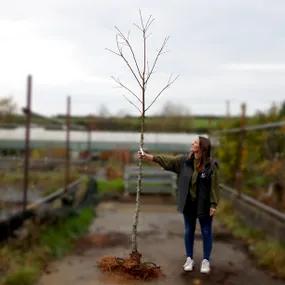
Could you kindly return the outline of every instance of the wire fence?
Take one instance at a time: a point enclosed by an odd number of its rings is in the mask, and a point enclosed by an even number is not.
[[[84,158],[72,159],[72,150],[70,146],[70,131],[71,125],[70,121],[71,109],[71,98],[67,96],[67,107],[66,122],[58,122],[65,125],[66,135],[65,146],[56,148],[51,145],[42,149],[36,149],[31,147],[30,132],[33,116],[40,116],[32,111],[32,76],[27,76],[27,103],[23,110],[26,117],[25,140],[25,148],[22,152],[7,153],[5,157],[0,157],[0,220],[4,221],[15,215],[21,215],[25,217],[27,209],[41,201],[45,201],[49,197],[54,197],[54,193],[58,193],[59,189],[64,188],[63,194],[69,192],[71,183],[78,180],[84,174],[92,172],[92,163],[90,159],[90,149],[86,149]]]
[[[239,194],[244,193],[268,205],[281,211],[285,211],[285,121],[281,121],[271,123],[249,126],[244,125],[239,128],[227,129],[212,134],[219,143],[219,145],[216,150],[216,155],[220,161],[222,177],[225,184],[237,189]]]

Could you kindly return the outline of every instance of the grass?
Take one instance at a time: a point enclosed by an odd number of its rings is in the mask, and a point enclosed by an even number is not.
[[[30,285],[35,284],[42,271],[50,260],[64,256],[68,252],[72,250],[75,240],[85,233],[94,217],[94,211],[90,208],[85,208],[78,213],[73,215],[66,219],[62,219],[56,225],[40,226],[32,225],[32,230],[29,236],[24,241],[14,240],[10,240],[7,244],[3,244],[0,248],[0,284],[7,285]]]
[[[282,277],[285,278],[285,244],[281,245],[281,244],[275,241],[264,243],[260,241],[254,245],[253,251],[258,258],[258,264],[262,266],[269,266]]]
[[[92,209],[85,209],[79,215],[75,215],[67,220],[61,221],[53,227],[49,227],[43,230],[40,239],[40,244],[43,246],[48,248],[51,255],[55,257],[62,257],[64,254],[72,249],[74,240],[75,240],[85,232],[88,230],[89,225],[93,218]]]
[[[123,179],[119,178],[118,179],[110,180],[98,180],[98,192],[100,193],[113,192],[117,192],[122,193],[124,190],[124,184]]]
[[[32,267],[24,267],[20,268],[12,274],[6,278],[5,284],[8,285],[20,285],[18,284],[24,285],[28,285],[33,284],[36,282],[38,275],[38,269],[36,269]]]
[[[253,256],[258,264],[264,268],[269,270],[275,274],[278,277],[285,279],[285,244],[268,238],[265,233],[259,230],[251,228],[245,225],[234,211],[232,206],[229,202],[221,201],[219,206],[219,210],[217,213],[217,218],[231,231],[234,236],[243,240],[247,244],[249,251]]]

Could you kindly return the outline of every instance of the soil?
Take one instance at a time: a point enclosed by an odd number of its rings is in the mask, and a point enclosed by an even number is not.
[[[193,272],[184,272],[182,267],[185,261],[185,254],[183,236],[183,222],[182,215],[177,212],[174,204],[161,201],[157,198],[143,197],[141,209],[140,222],[138,229],[138,249],[142,256],[142,261],[153,262],[160,266],[165,276],[153,281],[143,281],[131,279],[127,276],[101,272],[96,263],[105,256],[128,257],[130,252],[130,236],[135,206],[134,203],[115,201],[103,202],[97,206],[95,219],[88,234],[77,242],[75,250],[73,254],[51,264],[39,280],[38,285],[60,285],[65,284],[88,285],[138,285],[146,283],[150,285],[197,285],[216,284],[235,285],[239,284],[278,285],[285,284],[282,280],[274,278],[270,273],[258,268],[248,254],[245,246],[239,241],[233,238],[218,221],[214,217],[214,241],[211,259],[211,273],[207,275],[199,273],[200,263],[202,259],[202,244],[199,223],[197,223],[194,253],[195,267]]]

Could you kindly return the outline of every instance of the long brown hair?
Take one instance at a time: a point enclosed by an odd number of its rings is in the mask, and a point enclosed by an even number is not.
[[[197,166],[198,171],[200,171],[204,168],[207,161],[208,160],[210,159],[211,155],[211,143],[209,139],[201,136],[199,136],[199,147],[201,155]]]

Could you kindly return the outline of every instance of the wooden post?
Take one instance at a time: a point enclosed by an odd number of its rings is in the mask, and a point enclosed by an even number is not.
[[[213,118],[209,117],[208,120],[208,131],[210,132],[211,131]]]
[[[31,112],[31,107],[32,87],[32,76],[28,74],[27,81],[27,103],[26,108],[23,109],[26,115],[26,122],[25,143],[25,148],[24,167],[24,171],[23,192],[23,213],[26,209],[27,205],[27,197],[29,182],[29,174],[30,154],[30,132]]]
[[[67,98],[67,106],[66,125],[66,148],[65,167],[65,193],[67,192],[69,183],[70,183],[70,122],[71,104],[71,98],[69,95]]]
[[[242,103],[241,108],[240,127],[239,139],[237,151],[237,158],[236,171],[236,175],[235,188],[236,188],[238,192],[238,196],[240,197],[242,190],[243,178],[242,167],[243,153],[245,134],[245,130],[246,110],[246,104],[244,103]]]
[[[91,157],[92,145],[92,133],[91,122],[89,122],[87,129],[87,145],[88,159],[92,158]]]

